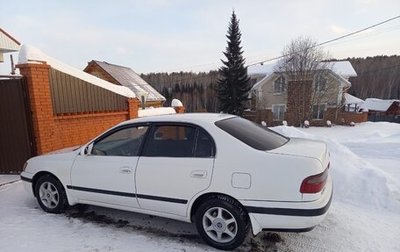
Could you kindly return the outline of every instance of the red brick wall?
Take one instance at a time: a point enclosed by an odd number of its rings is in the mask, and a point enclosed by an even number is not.
[[[184,113],[185,111],[185,107],[184,106],[180,106],[178,107],[174,107],[174,108],[177,114],[178,113]]]
[[[338,113],[338,117],[336,121],[337,124],[341,124],[348,125],[352,122],[357,123],[366,122],[368,119],[368,112],[358,113],[341,111],[341,112]]]
[[[52,103],[50,91],[49,74],[50,66],[46,64],[24,64],[18,66],[22,75],[26,76],[32,114],[34,136],[36,144],[37,154],[41,154],[62,148],[77,145],[84,144],[92,138],[114,125],[125,120],[138,117],[139,99],[127,99],[127,110],[122,112],[82,114],[78,115],[58,116],[53,115]]]

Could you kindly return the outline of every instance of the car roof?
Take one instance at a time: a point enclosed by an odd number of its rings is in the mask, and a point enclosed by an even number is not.
[[[152,116],[137,118],[125,121],[118,125],[122,125],[134,123],[155,122],[180,122],[206,124],[210,123],[212,124],[216,122],[221,120],[236,117],[233,115],[229,114],[207,113],[178,113],[180,114],[160,115]]]

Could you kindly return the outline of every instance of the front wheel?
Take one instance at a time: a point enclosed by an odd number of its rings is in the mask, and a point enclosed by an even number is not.
[[[40,177],[37,182],[35,188],[35,194],[37,198],[39,204],[42,209],[47,212],[54,213],[62,213],[67,205],[67,199],[65,191],[60,181],[54,177],[50,175],[45,175]]]
[[[202,239],[210,245],[218,249],[229,250],[235,249],[236,247],[240,246],[246,237],[249,229],[247,214],[239,204],[234,200],[225,196],[217,196],[201,204],[195,215],[195,221],[196,227]]]

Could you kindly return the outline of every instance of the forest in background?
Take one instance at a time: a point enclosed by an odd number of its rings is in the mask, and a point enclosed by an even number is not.
[[[400,99],[400,56],[374,56],[376,57],[358,58],[351,58],[345,59],[350,61],[358,76],[350,79],[352,86],[349,91],[349,93],[362,99],[370,98],[391,99]]]
[[[140,76],[167,98],[165,106],[170,106],[171,100],[176,98],[182,101],[185,107],[187,112],[218,112],[217,96],[215,91],[219,76],[218,71],[196,73],[190,72],[156,73],[143,74]],[[342,60],[349,60],[352,64],[358,76],[350,78],[352,86],[348,92],[353,95],[362,99],[370,98],[391,99],[400,99],[400,56],[374,56],[376,57],[358,58],[348,58]]]
[[[218,71],[211,71],[209,72],[202,72],[198,73],[188,72],[158,73],[141,74],[141,77],[158,91],[167,99],[164,106],[170,106],[172,99],[176,98],[182,101],[187,112],[218,112],[216,88],[219,76]]]

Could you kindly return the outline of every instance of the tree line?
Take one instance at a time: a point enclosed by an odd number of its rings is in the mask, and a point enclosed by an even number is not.
[[[217,89],[219,75],[218,71],[214,70],[213,71],[196,73],[190,72],[156,73],[142,74],[141,77],[167,98],[165,105],[169,106],[173,98],[180,99],[184,104],[188,112],[218,112]],[[352,86],[348,92],[353,95],[362,99],[370,98],[391,99],[400,99],[400,56],[376,56],[364,58],[351,58],[343,59],[351,62],[358,76],[349,78]]]
[[[216,91],[218,80],[220,77],[218,71],[210,71],[208,72],[202,72],[198,73],[188,72],[156,73],[142,74],[141,77],[150,84],[166,98],[165,106],[170,106],[172,99],[176,98],[182,101],[187,112],[218,112],[217,89]]]
[[[352,86],[349,91],[349,93],[362,99],[370,98],[391,99],[400,99],[400,56],[393,55],[395,56],[379,56],[363,58],[347,58],[346,60],[350,61],[358,76],[350,78]]]

